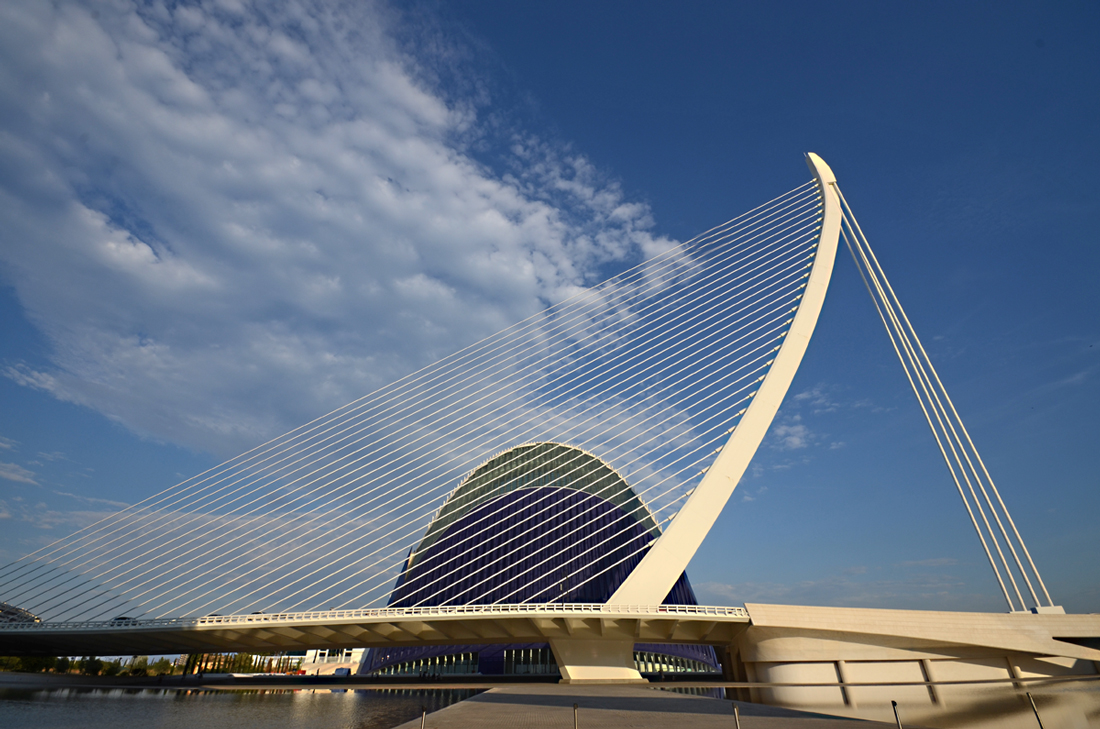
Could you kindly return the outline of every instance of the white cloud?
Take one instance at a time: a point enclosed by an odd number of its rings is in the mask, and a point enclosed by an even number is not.
[[[38,503],[31,507],[24,507],[21,511],[19,518],[36,529],[43,530],[51,530],[58,529],[60,533],[54,533],[48,538],[51,542],[62,534],[75,531],[102,520],[111,515],[113,511],[67,510],[61,510],[52,508],[44,503]]]
[[[732,584],[723,582],[703,582],[693,585],[702,604],[766,603],[828,606],[986,611],[1001,609],[992,595],[975,593],[965,579],[955,574],[922,572],[899,577],[883,577],[873,570],[861,567],[843,569],[841,574],[825,575],[818,579],[788,582],[749,582]]]
[[[952,566],[958,564],[958,560],[954,558],[932,558],[928,559],[911,561],[900,562],[900,566],[907,567],[935,567]]]
[[[773,425],[771,431],[772,436],[776,442],[776,447],[782,450],[794,450],[806,448],[814,441],[814,437],[810,430],[801,420],[801,416],[796,415],[785,420],[785,422]]]
[[[747,502],[751,502],[762,496],[764,494],[769,490],[767,486],[761,486],[753,491],[745,488],[742,497],[742,501]]]
[[[1092,372],[1092,368],[1089,369],[1081,370],[1067,377],[1061,379],[1054,383],[1053,387],[1076,386],[1086,383]]]
[[[59,388],[55,379],[49,374],[36,371],[20,363],[13,366],[9,366],[4,369],[4,376],[25,387],[46,391],[61,397],[65,394]]]
[[[35,473],[16,464],[0,462],[0,479],[2,479],[34,485],[38,485],[34,479]]]
[[[57,495],[71,499],[75,499],[89,503],[100,504],[120,509],[131,506],[125,502],[86,496],[81,495],[68,492],[54,491]]]
[[[485,117],[487,91],[473,72],[446,93],[430,81],[460,53],[435,38],[421,50],[393,43],[394,14],[378,4],[266,3],[234,10],[213,6],[118,3],[91,10],[78,4],[4,3],[0,17],[0,266],[32,320],[52,343],[52,368],[9,365],[4,374],[16,382],[98,410],[138,432],[226,455],[286,430],[542,308],[597,280],[608,263],[635,260],[671,244],[650,234],[652,217],[575,151]]]
[[[794,397],[795,404],[807,404],[811,406],[814,413],[833,412],[837,411],[841,406],[835,399],[826,386],[822,384],[818,384],[812,388],[798,393]]]
[[[851,401],[837,395],[837,391],[843,389],[837,386],[820,383],[813,387],[795,394],[792,399],[791,403],[795,408],[808,406],[811,413],[815,415],[833,413],[844,410],[868,410],[874,413],[887,412],[890,408],[879,407],[871,400],[867,398]]]

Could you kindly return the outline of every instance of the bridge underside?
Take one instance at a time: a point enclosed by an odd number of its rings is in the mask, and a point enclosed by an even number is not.
[[[663,607],[642,611],[609,613],[598,609],[570,609],[563,605],[560,610],[468,611],[456,614],[443,608],[439,611],[337,611],[286,616],[268,615],[211,617],[174,624],[170,621],[149,621],[155,624],[103,624],[66,627],[28,626],[24,628],[0,627],[0,655],[115,655],[171,653],[240,652],[261,653],[347,647],[393,648],[410,646],[500,644],[572,641],[588,641],[730,645],[750,623],[745,611],[724,611],[718,615],[674,613]],[[383,612],[387,615],[363,615],[367,613]]]

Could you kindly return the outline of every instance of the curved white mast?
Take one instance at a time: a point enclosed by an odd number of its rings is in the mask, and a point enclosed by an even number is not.
[[[610,599],[607,604],[626,605],[657,605],[662,602],[685,569],[735,489],[773,420],[797,371],[816,325],[832,273],[839,237],[842,213],[835,177],[827,164],[817,154],[807,153],[807,164],[817,179],[823,206],[822,226],[816,255],[801,303],[791,322],[789,331],[757,393],[730,437],[701,481],[677,515]]]

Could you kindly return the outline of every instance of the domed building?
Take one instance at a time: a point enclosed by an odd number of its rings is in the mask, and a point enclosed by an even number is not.
[[[516,446],[490,458],[463,478],[431,522],[419,544],[411,550],[388,604],[393,607],[533,603],[605,603],[643,557],[649,544],[660,535],[660,529],[647,507],[619,473],[600,458],[578,448],[555,442],[537,442]],[[359,674],[392,675],[479,673],[486,675],[558,673],[548,643],[506,645],[461,645],[369,650],[362,660]],[[635,663],[641,673],[721,671],[710,646],[635,644]],[[698,604],[685,572],[681,576],[662,604]]]

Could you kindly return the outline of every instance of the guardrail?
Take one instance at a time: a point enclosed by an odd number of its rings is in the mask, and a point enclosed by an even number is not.
[[[551,603],[547,604],[510,604],[438,606],[317,611],[303,612],[171,618],[68,622],[12,623],[0,624],[0,632],[102,630],[116,631],[156,628],[181,628],[229,625],[243,626],[276,623],[321,623],[344,620],[375,619],[441,618],[452,616],[517,615],[538,615],[548,617],[582,614],[591,616],[595,614],[638,615],[649,617],[676,616],[705,616],[749,618],[746,608],[715,606],[676,605],[642,606],[574,603]]]

